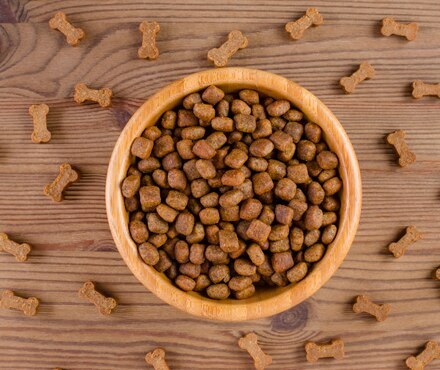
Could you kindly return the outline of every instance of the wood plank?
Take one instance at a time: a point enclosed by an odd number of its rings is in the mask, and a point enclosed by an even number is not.
[[[143,355],[151,348],[158,345],[166,347],[171,367],[181,369],[219,369],[223,366],[236,369],[250,368],[248,358],[236,345],[236,341],[244,332],[255,331],[260,335],[263,348],[274,357],[274,369],[292,369],[292,364],[299,369],[311,368],[305,363],[303,345],[308,340],[326,340],[334,336],[341,336],[346,342],[347,357],[344,361],[318,363],[314,368],[320,368],[331,364],[339,369],[380,369],[399,368],[401,362],[429,338],[439,339],[440,321],[437,313],[436,282],[428,279],[414,260],[409,263],[395,263],[396,269],[377,280],[365,279],[366,275],[372,276],[379,272],[378,265],[355,260],[350,255],[333,279],[314,296],[299,306],[275,317],[251,322],[222,324],[193,318],[165,304],[143,288],[130,273],[116,252],[65,252],[37,251],[27,264],[12,263],[8,256],[0,255],[0,289],[11,288],[24,295],[36,295],[42,302],[40,313],[35,318],[22,318],[17,312],[0,311],[0,330],[2,334],[2,359],[8,360],[5,369],[20,368],[43,369],[57,365],[72,369],[144,368]],[[389,319],[383,324],[351,312],[352,297],[359,292],[359,283],[370,282],[370,286],[363,285],[366,291],[377,299],[392,303],[394,309]],[[108,318],[100,317],[93,306],[80,300],[76,295],[81,283],[88,279],[99,281],[101,289],[117,298],[120,304],[114,315]],[[423,302],[415,311],[414,302]],[[381,353],[380,357],[368,355],[374,352]],[[36,359],[39,352],[48,354]],[[418,328],[424,328],[423,333],[417,333]]]
[[[220,23],[196,23],[190,27],[180,23],[164,23],[157,43],[162,54],[156,62],[141,60],[136,55],[140,40],[137,23],[95,23],[87,38],[75,49],[67,45],[61,34],[52,30],[45,24],[4,24],[0,26],[0,74],[0,99],[27,98],[37,100],[51,98],[63,99],[72,96],[73,88],[76,83],[82,81],[98,87],[104,85],[113,89],[115,96],[121,99],[135,98],[143,100],[166,84],[198,70],[212,67],[205,56],[209,49],[222,43],[231,27]],[[237,53],[229,65],[263,69],[280,74],[299,83],[324,99],[338,97],[348,103],[361,100],[375,104],[396,101],[422,105],[434,103],[430,97],[422,102],[414,102],[411,96],[410,83],[417,78],[433,83],[440,80],[440,40],[437,28],[429,24],[424,27],[417,41],[408,43],[400,38],[387,38],[378,36],[379,24],[375,22],[348,25],[336,20],[309,31],[304,39],[296,42],[289,39],[282,22],[278,25],[236,23],[232,27],[241,29],[249,38],[249,47]],[[353,72],[362,60],[369,60],[377,70],[377,75],[372,81],[364,82],[352,96],[345,96],[338,84],[340,78]]]

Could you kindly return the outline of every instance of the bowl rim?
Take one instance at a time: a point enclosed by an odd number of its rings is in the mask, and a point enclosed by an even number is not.
[[[271,316],[293,307],[308,298],[327,282],[340,266],[351,246],[359,223],[362,201],[361,175],[357,158],[353,147],[344,129],[334,114],[315,95],[296,83],[276,74],[260,70],[237,67],[228,67],[201,71],[187,76],[168,85],[150,97],[132,116],[121,133],[115,145],[108,167],[105,192],[107,217],[112,235],[119,252],[130,270],[142,284],[163,301],[190,314],[204,318],[223,321],[243,321]],[[188,94],[201,90],[210,85],[214,85],[233,91],[245,88],[254,89],[273,97],[286,99],[303,112],[307,118],[321,126],[328,146],[337,154],[340,161],[339,171],[343,184],[338,232],[336,238],[328,247],[325,255],[301,282],[281,288],[274,288],[256,293],[253,297],[242,301],[229,299],[220,301],[210,299],[193,292],[184,292],[172,284],[164,274],[145,264],[138,255],[136,244],[131,239],[128,228],[128,217],[119,185],[125,177],[132,158],[129,149],[133,140],[142,134],[145,128],[155,124],[164,111],[174,108]]]

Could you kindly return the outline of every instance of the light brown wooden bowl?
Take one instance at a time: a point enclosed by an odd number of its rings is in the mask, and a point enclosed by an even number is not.
[[[362,193],[360,172],[355,152],[346,133],[336,117],[322,102],[311,93],[297,84],[280,76],[263,71],[243,68],[223,68],[208,70],[193,74],[169,85],[158,92],[145,102],[130,119],[120,136],[115,146],[109,165],[106,183],[106,206],[110,228],[117,247],[126,264],[139,281],[153,293],[166,302],[188,313],[205,318],[227,321],[239,321],[262,318],[276,314],[297,305],[315,293],[335,272],[347,254],[355,235],[360,217]],[[130,146],[134,139],[142,134],[145,128],[155,124],[164,112],[177,106],[186,95],[203,89],[210,85],[216,85],[228,92],[246,88],[257,90],[272,97],[289,100],[297,107],[312,121],[320,125],[324,133],[324,137],[332,151],[336,153],[340,162],[340,174],[343,184],[339,225],[337,236],[321,261],[316,264],[310,274],[299,283],[285,287],[259,290],[252,298],[240,301],[231,299],[220,301],[212,300],[194,292],[186,293],[174,286],[165,275],[146,265],[138,255],[137,248],[130,236],[128,228],[128,215],[125,209],[120,186],[133,159],[130,153]]]

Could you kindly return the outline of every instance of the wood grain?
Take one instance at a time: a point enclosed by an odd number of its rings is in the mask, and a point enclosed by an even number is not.
[[[430,279],[430,272],[440,264],[438,237],[440,221],[440,100],[432,97],[415,101],[410,96],[410,82],[415,79],[440,83],[440,7],[437,0],[409,1],[317,1],[313,3],[325,17],[325,25],[309,30],[300,42],[290,41],[282,26],[301,15],[310,2],[302,1],[240,1],[215,2],[196,0],[190,2],[140,1],[35,1],[1,0],[0,5],[0,144],[0,229],[35,246],[29,262],[21,265],[0,254],[0,289],[11,288],[23,295],[33,294],[42,300],[41,314],[29,319],[14,312],[0,310],[0,357],[2,369],[48,369],[58,366],[67,369],[146,369],[143,356],[156,345],[167,347],[169,363],[174,369],[252,369],[250,358],[236,346],[236,339],[252,329],[261,337],[262,348],[274,357],[273,369],[405,369],[404,358],[418,353],[427,339],[440,340],[439,283]],[[250,47],[235,54],[230,65],[258,68],[281,74],[311,90],[335,113],[350,136],[360,162],[363,180],[364,203],[360,227],[351,251],[334,277],[314,296],[296,308],[272,318],[238,324],[221,324],[195,319],[161,302],[141,286],[129,271],[117,253],[107,225],[104,200],[105,174],[112,149],[122,127],[146,98],[176,79],[209,66],[205,52],[220,43],[232,28],[239,28],[249,37]],[[306,339],[325,340],[338,335],[346,341],[347,357],[341,361],[325,361],[306,365],[303,346]],[[96,280],[104,291],[121,301],[114,317],[100,318],[93,307],[77,299],[77,290],[86,279]],[[83,179],[70,188],[64,204],[52,204],[42,193],[43,186],[52,180],[64,160],[78,167]],[[72,100],[74,84],[80,81],[115,89],[114,107],[104,110],[93,104],[78,105]],[[137,59],[136,52],[140,42],[139,21],[152,18],[162,23],[157,43],[162,53],[156,63]],[[76,49],[68,46],[60,34],[47,28],[47,20],[58,10],[64,10],[88,35]],[[375,301],[393,304],[389,320],[379,324],[362,315],[351,313],[351,302],[358,293],[370,294]],[[27,112],[29,104],[45,102],[51,107],[47,124],[54,134],[51,143],[39,145],[31,143],[32,121]],[[399,128],[406,130],[408,141],[418,161],[407,169],[398,168],[391,148],[384,144],[385,134]],[[417,21],[421,29],[417,40],[409,43],[397,37],[380,37],[380,20],[389,14],[402,21]],[[386,246],[408,224],[418,225],[425,236],[398,261],[386,254]],[[354,94],[345,97],[337,84],[339,78],[354,71],[358,62],[368,59],[378,71],[375,79],[362,83]],[[440,370],[438,359],[428,368]]]

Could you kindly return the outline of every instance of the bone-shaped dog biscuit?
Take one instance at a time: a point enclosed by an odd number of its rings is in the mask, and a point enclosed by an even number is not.
[[[5,290],[1,292],[0,301],[0,308],[13,309],[20,311],[22,311],[24,315],[28,316],[32,316],[36,315],[39,304],[39,300],[35,297],[25,298],[20,297],[15,295],[14,291],[9,290]]]
[[[427,84],[420,80],[417,80],[412,83],[413,90],[412,93],[413,97],[417,99],[421,98],[425,96],[436,96],[440,99],[440,83],[438,84]]]
[[[75,47],[78,43],[85,35],[84,31],[80,28],[74,27],[67,19],[66,15],[62,12],[58,12],[51,18],[49,22],[49,26],[53,29],[57,29],[66,36],[67,43]]]
[[[345,356],[344,347],[344,343],[342,339],[336,338],[338,339],[334,339],[329,343],[321,343],[309,342],[305,344],[306,357],[308,362],[315,362],[322,358],[330,358],[341,359]]]
[[[267,367],[272,363],[272,357],[264,353],[260,347],[257,342],[259,337],[254,333],[250,333],[239,339],[238,344],[240,348],[246,350],[253,359],[254,363],[255,369],[259,370],[263,370]]]
[[[416,155],[410,150],[408,145],[405,140],[405,131],[401,130],[394,131],[395,132],[388,134],[386,139],[389,144],[393,146],[394,150],[399,157],[398,163],[402,167],[412,164],[416,161]]]
[[[288,22],[285,26],[285,30],[289,33],[292,39],[297,40],[302,38],[304,31],[313,25],[316,26],[323,24],[323,18],[316,8],[308,8],[304,16],[303,16],[297,20],[292,22]]]
[[[31,246],[26,243],[20,244],[13,241],[9,239],[8,235],[4,233],[0,233],[0,251],[8,253],[14,256],[18,262],[23,262],[27,260],[27,256],[31,250]]]
[[[429,341],[425,344],[425,348],[419,355],[406,358],[406,364],[409,369],[414,370],[423,370],[425,367],[427,365],[435,359],[440,359],[440,347],[437,342],[433,341]]]
[[[112,90],[108,88],[96,89],[91,89],[83,83],[79,83],[75,86],[74,99],[77,103],[82,103],[87,100],[96,102],[102,107],[107,107],[111,104]]]
[[[96,290],[94,283],[88,280],[82,287],[79,291],[79,296],[82,298],[87,300],[92,303],[97,307],[99,312],[104,315],[110,315],[115,307],[116,308],[117,304],[116,300],[110,297],[106,297],[102,294]]]
[[[382,20],[381,34],[385,36],[397,35],[406,37],[408,41],[412,41],[416,39],[417,34],[418,30],[418,24],[414,23],[404,24],[396,21],[391,17],[387,17]]]
[[[214,65],[217,67],[222,67],[227,65],[229,59],[240,49],[246,48],[248,44],[248,39],[238,30],[233,30],[228,35],[228,40],[218,48],[214,48],[209,51],[207,56],[209,60],[213,61]]]
[[[364,312],[369,314],[375,317],[377,321],[382,321],[386,320],[388,314],[392,306],[388,304],[377,304],[373,302],[365,295],[360,295],[356,297],[356,302],[353,306],[353,312],[358,313]]]
[[[159,51],[156,45],[156,40],[157,34],[160,30],[160,26],[157,22],[153,21],[154,22],[148,22],[144,21],[140,23],[139,28],[143,35],[142,38],[142,46],[138,50],[138,54],[139,58],[148,59],[153,60],[159,58]]]
[[[405,234],[399,241],[395,242],[389,244],[388,248],[391,253],[397,258],[403,256],[406,250],[409,246],[422,238],[422,234],[416,227],[411,225],[406,228]]]
[[[38,104],[36,105],[31,105],[29,108],[29,113],[33,118],[33,123],[34,129],[31,138],[33,142],[38,143],[45,143],[51,140],[51,133],[47,128],[47,124],[46,117],[49,111],[48,105],[44,104]]]
[[[72,169],[71,165],[67,163],[60,165],[60,173],[52,183],[47,185],[44,190],[44,194],[50,197],[57,202],[61,202],[63,199],[63,193],[68,186],[79,179],[79,175],[76,171]]]
[[[348,94],[354,92],[357,85],[364,80],[373,78],[375,74],[375,70],[374,69],[369,62],[366,61],[361,63],[357,71],[355,71],[352,75],[348,77],[344,77],[340,79],[340,84],[343,88],[344,92]]]
[[[169,368],[165,360],[165,352],[166,351],[161,348],[156,348],[151,352],[147,353],[146,357],[145,355],[145,360],[148,364],[152,365],[155,370],[169,370]]]
[[[438,267],[438,268],[434,270],[433,275],[433,279],[438,280],[440,280],[440,267]]]

